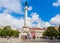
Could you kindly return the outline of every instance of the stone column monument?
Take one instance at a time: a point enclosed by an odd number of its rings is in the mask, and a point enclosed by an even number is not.
[[[24,20],[24,26],[22,28],[21,32],[19,36],[19,38],[27,37],[29,33],[29,28],[27,24],[27,19],[28,15],[27,11],[28,13],[28,4],[29,3],[25,2],[25,6],[24,10],[25,8]]]

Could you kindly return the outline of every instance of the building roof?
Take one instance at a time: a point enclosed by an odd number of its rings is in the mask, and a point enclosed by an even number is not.
[[[32,31],[37,30],[44,30],[41,28],[30,28],[28,29]]]

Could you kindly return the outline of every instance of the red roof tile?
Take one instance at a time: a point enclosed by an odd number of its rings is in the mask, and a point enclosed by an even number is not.
[[[41,28],[28,28],[32,31],[37,30],[44,30]]]

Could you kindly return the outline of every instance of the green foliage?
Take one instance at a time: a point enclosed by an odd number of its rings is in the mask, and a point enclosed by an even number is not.
[[[59,25],[58,32],[58,36],[60,36],[60,27]]]
[[[56,28],[51,26],[49,27],[44,31],[43,36],[45,36],[52,37],[57,36],[57,30],[55,29]]]
[[[12,36],[17,37],[19,36],[19,32],[16,30],[12,30]]]
[[[60,27],[59,25],[58,31],[60,32]]]
[[[0,27],[0,37],[2,33],[2,29]]]
[[[0,29],[0,36],[3,37],[8,37],[6,36],[13,37],[11,36],[18,37],[19,35],[19,31],[15,30],[12,30],[10,26],[7,26],[2,29]]]

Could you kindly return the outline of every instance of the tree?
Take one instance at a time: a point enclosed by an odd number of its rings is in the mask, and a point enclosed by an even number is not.
[[[17,37],[19,36],[19,31],[15,30],[12,30],[12,36]]]
[[[58,30],[58,34],[57,37],[58,35],[60,40],[60,24]]]
[[[6,26],[2,29],[7,30],[11,30],[13,29],[9,26]]]
[[[60,33],[60,24],[58,30]]]
[[[56,28],[51,26],[49,27],[44,31],[43,36],[45,36],[46,38],[46,36],[50,37],[54,37],[57,36],[57,30],[55,29]]]
[[[11,30],[12,30],[10,26],[7,26],[3,28],[3,32],[4,31],[6,36],[10,36],[11,34]]]
[[[0,27],[0,37],[2,34],[2,29]]]
[[[0,36],[3,37],[8,37],[6,36],[13,37],[11,36],[18,37],[19,35],[19,31],[15,30],[11,30],[13,29],[9,26],[6,26],[2,29],[0,29]]]

